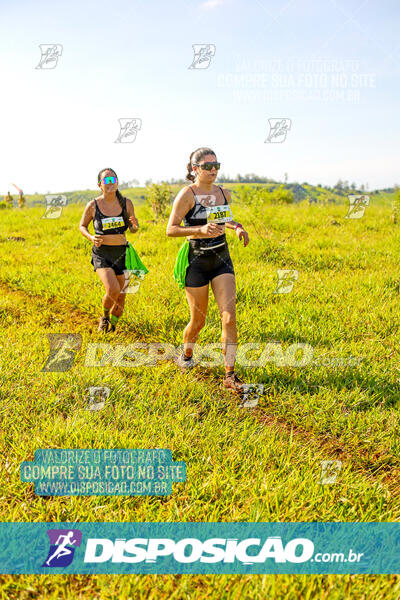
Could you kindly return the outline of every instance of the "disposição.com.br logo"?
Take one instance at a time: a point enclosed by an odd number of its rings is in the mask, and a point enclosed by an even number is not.
[[[344,552],[326,553],[314,553],[314,542],[307,538],[292,538],[285,544],[280,536],[270,536],[266,538],[247,538],[243,539],[221,538],[211,538],[203,540],[193,537],[176,540],[169,538],[134,538],[130,539],[88,538],[86,542],[83,563],[156,563],[160,560],[171,559],[177,563],[212,563],[240,563],[247,565],[265,563],[270,559],[276,564],[289,563],[296,564],[308,562],[359,562],[364,553],[357,553],[350,549],[347,558]],[[82,531],[75,529],[54,529],[46,531],[50,541],[50,549],[42,567],[67,567],[72,563],[76,548],[80,546],[82,541]]]

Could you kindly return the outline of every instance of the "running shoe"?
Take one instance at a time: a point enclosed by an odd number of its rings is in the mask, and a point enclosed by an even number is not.
[[[102,316],[99,321],[99,324],[98,331],[101,332],[107,333],[109,330],[111,324],[109,318],[105,316]]]
[[[184,360],[184,353],[183,353],[177,358],[176,362],[180,368],[184,371],[193,368],[195,365],[194,361],[192,356],[189,360]]]
[[[244,385],[241,379],[237,376],[235,372],[231,373],[230,373],[224,377],[223,382],[223,386],[226,388],[238,393],[244,393],[243,385]]]

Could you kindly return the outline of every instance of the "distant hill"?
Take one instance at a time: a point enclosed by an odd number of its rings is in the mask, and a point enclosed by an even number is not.
[[[224,181],[222,176],[222,181],[218,180],[218,183],[231,190],[234,196],[244,185],[256,188],[262,187],[272,192],[281,186],[293,194],[293,202],[298,203],[302,201],[307,201],[311,204],[342,204],[348,202],[348,194],[364,194],[375,197],[373,201],[384,204],[390,204],[394,197],[394,188],[388,188],[381,190],[366,191],[361,189],[356,189],[324,186],[320,185],[315,186],[307,183],[285,183],[269,180],[264,182]],[[54,195],[64,195],[67,199],[67,204],[80,204],[84,205],[90,200],[99,195],[99,189],[81,190],[65,192],[58,192]],[[143,204],[146,200],[146,187],[121,187],[121,192],[132,200],[136,204]],[[26,194],[26,206],[46,205],[45,194]],[[179,189],[188,182],[175,182],[167,182],[174,197]],[[17,206],[18,194],[13,194],[14,206]],[[4,197],[0,197],[1,204]]]

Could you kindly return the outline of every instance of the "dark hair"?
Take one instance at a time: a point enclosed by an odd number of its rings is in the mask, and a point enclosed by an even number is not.
[[[102,182],[101,181],[101,175],[104,171],[108,170],[113,172],[116,178],[118,179],[118,177],[114,169],[108,167],[100,170],[98,174],[98,183]],[[123,204],[123,198],[124,198],[118,189],[116,191],[116,196],[119,203],[122,209],[123,209],[124,205]]]
[[[209,154],[216,155],[214,151],[210,148],[206,147],[201,147],[191,153],[187,167],[187,172],[186,179],[193,181],[195,180],[195,176],[192,173],[192,167],[193,163],[197,163],[205,156]]]

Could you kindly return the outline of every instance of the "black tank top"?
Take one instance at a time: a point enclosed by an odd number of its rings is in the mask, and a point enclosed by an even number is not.
[[[121,214],[116,216],[108,216],[103,214],[99,208],[96,199],[94,200],[95,204],[95,213],[93,221],[95,234],[101,235],[122,234],[129,228],[128,216],[126,212],[126,198],[123,198],[123,208]]]
[[[193,207],[187,212],[183,219],[184,227],[195,226],[201,226],[207,224],[207,215],[206,208],[199,202],[195,193],[191,186],[187,186],[190,188],[193,194],[195,199],[195,203]],[[217,237],[211,238],[205,238],[201,239],[201,244],[205,246],[213,246],[220,243],[225,241],[226,239],[225,233]],[[222,193],[224,197],[224,205],[228,204],[228,203],[222,188],[218,186]]]

